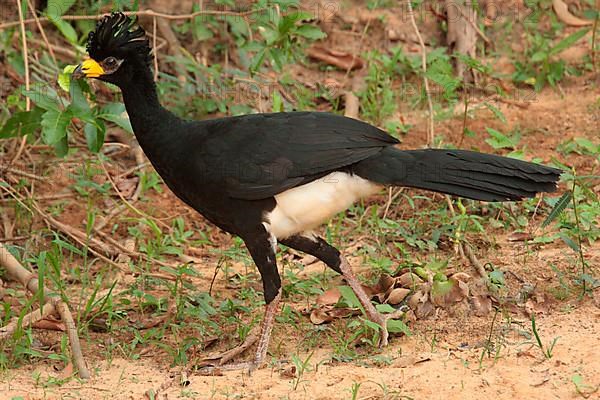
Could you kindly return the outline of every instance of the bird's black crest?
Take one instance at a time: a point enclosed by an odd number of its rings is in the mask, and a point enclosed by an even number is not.
[[[101,61],[107,57],[111,56],[119,58],[126,58],[133,55],[140,57],[144,61],[149,62],[151,49],[148,40],[145,35],[145,31],[141,27],[137,26],[137,19],[133,19],[119,12],[104,17],[98,21],[95,30],[91,32],[88,37],[87,49],[89,56],[97,61]]]

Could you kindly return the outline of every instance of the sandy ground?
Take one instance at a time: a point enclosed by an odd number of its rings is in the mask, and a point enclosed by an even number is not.
[[[538,317],[540,335],[545,345],[557,338],[551,359],[545,359],[539,348],[512,328],[506,343],[495,357],[484,357],[480,367],[482,348],[475,343],[465,343],[459,332],[447,336],[432,349],[431,344],[421,335],[396,339],[382,352],[393,359],[389,366],[359,366],[354,363],[328,364],[328,350],[318,350],[311,358],[311,371],[303,373],[298,382],[285,374],[286,365],[258,370],[251,375],[241,372],[225,372],[223,376],[203,376],[189,374],[189,386],[178,385],[181,375],[178,370],[160,369],[152,359],[137,361],[115,358],[110,365],[101,361],[94,363],[95,377],[88,383],[70,382],[61,387],[37,387],[33,377],[37,372],[44,376],[58,374],[50,368],[40,366],[26,370],[11,371],[0,385],[0,399],[10,399],[19,396],[25,399],[142,399],[149,390],[156,390],[163,385],[172,384],[164,393],[168,399],[184,398],[209,399],[351,399],[353,386],[359,384],[357,399],[466,399],[484,396],[491,399],[562,399],[581,398],[572,380],[575,375],[581,376],[580,390],[589,398],[598,398],[598,392],[591,394],[600,384],[600,309],[590,300],[567,311]],[[283,340],[280,330],[275,340]]]

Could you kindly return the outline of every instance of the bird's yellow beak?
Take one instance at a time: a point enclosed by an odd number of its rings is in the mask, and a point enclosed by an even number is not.
[[[92,59],[89,59],[84,61],[76,68],[72,74],[73,78],[78,79],[83,77],[92,78],[97,78],[105,74],[105,71],[99,63]]]

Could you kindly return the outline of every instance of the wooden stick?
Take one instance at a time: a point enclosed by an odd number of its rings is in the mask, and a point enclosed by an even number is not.
[[[24,316],[21,322],[21,327],[24,328],[33,324],[43,319],[47,316],[56,313],[56,309],[52,302],[46,302],[41,310],[37,309],[28,314]],[[19,328],[19,318],[15,318],[5,326],[0,328],[0,339],[6,340],[13,335],[15,331]]]
[[[27,41],[25,29],[25,24],[23,12],[20,1],[16,0],[16,4],[18,11],[19,16],[19,20],[16,24],[20,25],[20,30],[22,42],[22,56],[24,61],[25,77],[25,87],[28,92],[30,89],[30,76]],[[24,135],[21,141],[18,149],[15,155],[11,160],[10,164],[14,163],[19,158],[23,151],[27,141],[27,135]],[[26,111],[31,111],[31,99],[28,97],[26,97]]]
[[[55,66],[59,67],[58,66],[57,60],[55,56],[53,46],[51,46],[45,33],[45,31],[42,26],[36,13],[36,10],[31,0],[27,0],[28,5],[29,9],[34,17],[35,22],[38,29],[47,48],[53,60]]]
[[[429,84],[426,74],[427,70],[426,47],[423,39],[416,23],[414,13],[411,2],[411,0],[407,0],[408,13],[414,30],[419,42],[421,53],[423,77],[424,84],[427,97],[429,115],[429,119],[427,141],[427,147],[433,147],[435,135],[434,132],[434,118],[433,105],[430,93]]]
[[[45,298],[46,302],[56,309],[60,315],[62,320],[65,324],[73,358],[73,363],[79,372],[79,376],[83,379],[89,379],[91,375],[86,365],[81,349],[76,327],[71,313],[67,305],[57,296],[51,296],[46,291]],[[25,286],[30,292],[35,294],[37,292],[39,283],[37,277],[32,273],[23,267],[13,255],[0,243],[0,264],[6,268],[8,275]],[[39,313],[43,314],[49,310],[45,306]]]

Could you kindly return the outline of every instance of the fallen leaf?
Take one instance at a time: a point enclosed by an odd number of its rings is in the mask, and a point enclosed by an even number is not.
[[[65,367],[60,373],[59,375],[59,379],[63,380],[68,378],[73,375],[74,371],[74,367],[72,362],[69,362]]]
[[[388,274],[382,274],[379,279],[378,282],[374,288],[373,288],[376,292],[381,293],[387,292],[389,289],[393,288],[397,280]]]
[[[364,66],[364,62],[360,57],[349,53],[338,51],[320,46],[314,46],[307,49],[307,56],[337,67],[344,70],[349,70],[359,69]]]
[[[454,278],[450,278],[447,282],[452,284],[450,288],[447,292],[437,295],[431,295],[431,299],[434,304],[440,307],[446,307],[464,300],[469,294],[469,288],[468,284],[460,280]]]
[[[326,306],[324,307],[313,309],[310,315],[310,319],[313,324],[318,325],[330,322],[336,319],[344,318],[352,315],[359,312],[358,310],[354,310],[349,308],[335,308],[332,306]]]
[[[424,282],[423,281],[419,276],[411,272],[407,272],[403,274],[396,278],[396,282],[401,286],[407,288],[413,288],[417,285],[418,285]]]
[[[524,232],[512,232],[506,239],[510,242],[522,242],[533,239],[533,237],[530,233]]]
[[[492,303],[490,297],[485,295],[476,295],[471,297],[471,304],[473,308],[475,315],[480,316],[484,316],[490,313],[492,309]]]
[[[329,322],[333,319],[323,310],[324,309],[318,308],[311,311],[310,318],[311,322],[315,325],[319,325],[328,322]]]
[[[578,27],[592,25],[594,21],[590,20],[584,20],[577,17],[570,13],[567,5],[561,0],[553,0],[553,7],[556,14],[559,19],[566,24],[572,26]]]
[[[61,321],[52,320],[48,319],[42,319],[32,324],[32,327],[39,329],[58,331],[65,332],[66,328],[63,322]]]
[[[328,290],[323,293],[317,298],[316,303],[320,305],[332,305],[337,304],[341,296],[341,294],[338,288],[336,287],[335,287]]]
[[[392,289],[387,298],[385,302],[394,305],[400,304],[410,293],[410,289],[402,288],[394,288],[396,289]]]

